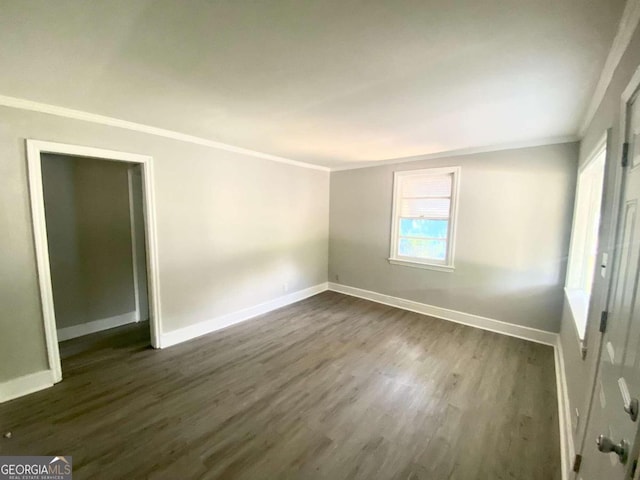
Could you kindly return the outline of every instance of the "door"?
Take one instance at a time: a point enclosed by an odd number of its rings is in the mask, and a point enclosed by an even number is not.
[[[608,308],[608,322],[600,362],[599,374],[596,384],[593,410],[587,432],[582,465],[578,478],[584,480],[626,480],[632,478],[638,446],[638,400],[640,396],[640,229],[640,103],[637,91],[627,105],[627,141],[629,145],[628,165],[625,169],[620,217],[613,286]]]

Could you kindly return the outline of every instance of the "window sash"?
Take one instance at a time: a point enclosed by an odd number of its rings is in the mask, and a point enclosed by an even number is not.
[[[445,168],[426,169],[417,171],[395,172],[394,177],[394,185],[392,231],[390,260],[400,260],[427,266],[446,267],[453,270],[453,256],[459,182],[459,175],[460,167],[449,167]],[[432,178],[446,176],[450,177],[450,195],[444,195],[440,194],[430,195],[423,192],[419,195],[405,195],[403,189],[404,181],[409,178],[414,181],[412,188],[415,188],[416,177]],[[424,241],[431,241],[444,243],[446,254],[444,259],[433,257],[417,257],[400,254],[400,239],[410,239]],[[447,221],[447,231],[445,237],[402,235],[400,231],[401,220],[424,220]],[[449,200],[448,215],[402,215],[403,200]]]

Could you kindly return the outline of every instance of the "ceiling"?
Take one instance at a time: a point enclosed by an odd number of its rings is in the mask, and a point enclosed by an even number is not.
[[[538,141],[577,134],[616,31],[625,0],[368,0],[186,1],[168,0],[41,0],[0,0],[0,94],[81,110],[181,132],[295,160],[327,166],[341,166],[507,143]]]

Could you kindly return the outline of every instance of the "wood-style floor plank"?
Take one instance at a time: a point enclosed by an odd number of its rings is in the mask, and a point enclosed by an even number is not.
[[[0,439],[0,455],[72,455],[75,478],[230,479],[356,479],[439,480],[560,479],[560,465],[556,392],[552,348],[330,292],[325,293],[236,326],[159,352],[148,348],[147,325],[128,327],[65,343],[63,350],[63,382],[50,389],[0,405],[0,429],[14,433],[11,439]]]

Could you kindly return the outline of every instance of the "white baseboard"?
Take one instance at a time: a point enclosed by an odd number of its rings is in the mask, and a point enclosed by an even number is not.
[[[1,383],[0,384],[0,403],[1,403],[53,386],[54,382],[54,376],[51,370],[42,371],[26,375]]]
[[[551,346],[556,346],[557,333],[555,333],[509,323],[472,314],[452,310],[383,294],[345,285],[329,282],[329,290],[361,298],[410,311],[470,326]]]
[[[327,290],[329,285],[326,282],[282,296],[270,301],[259,304],[249,308],[234,312],[211,319],[186,327],[166,333],[161,336],[161,348],[169,347],[230,326],[302,300]]]
[[[63,341],[74,338],[98,332],[131,323],[137,322],[137,311],[132,311],[116,316],[93,321],[82,324],[57,329],[58,341]]]
[[[572,463],[575,456],[575,449],[573,437],[570,407],[563,351],[560,337],[558,336],[554,351],[556,378],[560,440],[561,456],[562,480],[566,480],[570,477],[573,467]]]

